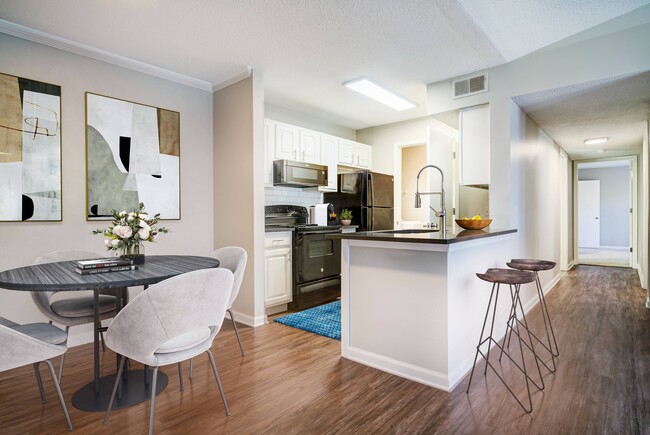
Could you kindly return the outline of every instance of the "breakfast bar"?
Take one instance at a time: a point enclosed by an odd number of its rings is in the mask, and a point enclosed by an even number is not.
[[[442,235],[436,231],[424,230],[395,230],[336,234],[329,237],[342,239],[341,270],[342,283],[341,300],[341,352],[343,357],[399,376],[450,392],[471,368],[476,346],[491,289],[474,275],[491,267],[503,267],[515,251],[515,229],[498,230],[492,229],[446,233]],[[507,314],[508,298],[502,297],[500,301],[506,309],[497,310]],[[505,317],[495,324],[506,325]],[[503,335],[503,331],[496,331],[495,336]]]

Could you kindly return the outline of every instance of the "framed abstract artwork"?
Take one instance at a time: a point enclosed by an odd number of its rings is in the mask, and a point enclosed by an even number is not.
[[[150,214],[160,213],[161,219],[180,219],[180,114],[176,112],[86,92],[87,194],[87,220],[112,220],[111,210],[136,210],[143,202]]]
[[[0,221],[62,221],[61,180],[61,86],[0,73]]]

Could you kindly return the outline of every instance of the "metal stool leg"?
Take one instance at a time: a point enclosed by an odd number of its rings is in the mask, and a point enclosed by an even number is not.
[[[468,385],[466,392],[468,395],[471,385],[474,371],[476,364],[480,351],[480,347],[483,341],[483,337],[485,330],[490,309],[490,308],[497,284],[495,282],[492,287],[492,288],[488,305],[481,332],[478,343],[474,361],[472,368]],[[492,323],[495,321],[492,319]],[[495,305],[496,307],[496,300]]]
[[[542,306],[542,312],[545,324],[549,345],[550,353],[555,357],[559,357],[559,351],[551,320],[546,303],[544,294],[539,277],[538,273],[535,271],[536,279],[536,283],[541,306]],[[551,344],[551,339],[552,337],[553,344]],[[550,329],[550,335],[548,334]],[[547,325],[547,320],[548,322],[548,328]],[[556,362],[553,360],[554,364]]]
[[[541,386],[537,385],[537,383],[532,380],[532,378],[528,377],[531,381],[538,389],[543,390],[545,386],[541,371],[539,364],[540,359],[535,351],[533,343],[533,338],[527,323],[527,321],[521,300],[520,295],[520,286],[516,290],[516,301],[519,305],[522,312],[523,325],[525,330],[527,331],[530,343],[530,348],[522,339],[519,332],[519,321],[516,322],[517,326],[517,334],[520,340],[520,345],[522,344],[526,345],[533,354],[539,377],[540,377]],[[523,354],[523,348],[522,351]]]

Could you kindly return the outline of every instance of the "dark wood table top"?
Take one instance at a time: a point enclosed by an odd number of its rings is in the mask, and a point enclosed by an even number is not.
[[[75,261],[70,261],[33,265],[0,272],[0,288],[25,291],[50,291],[54,290],[65,291],[118,288],[134,286],[150,285],[181,274],[202,269],[219,267],[219,260],[209,257],[173,255],[151,256],[147,255],[145,264],[139,265],[137,270],[121,272],[115,272],[81,275],[75,271]]]

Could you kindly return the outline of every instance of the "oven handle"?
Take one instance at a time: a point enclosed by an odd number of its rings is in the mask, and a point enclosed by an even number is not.
[[[315,235],[324,234],[322,235],[331,234],[342,233],[342,229],[339,229],[335,230],[315,231],[301,231],[297,233],[297,236],[311,235]]]

